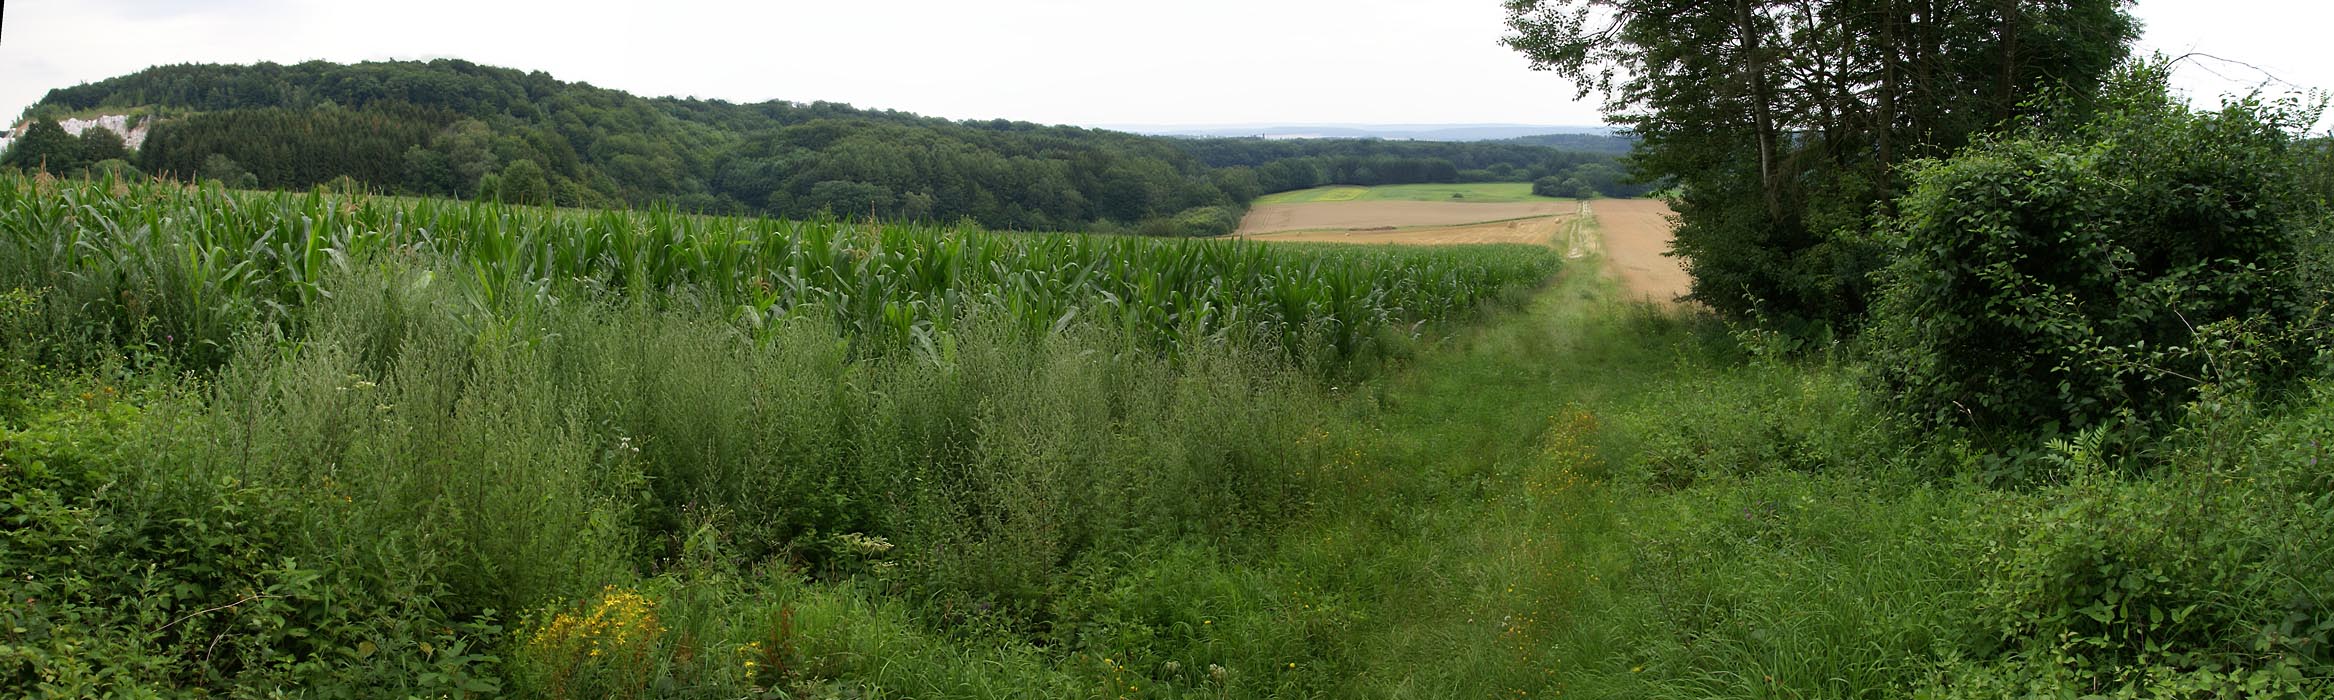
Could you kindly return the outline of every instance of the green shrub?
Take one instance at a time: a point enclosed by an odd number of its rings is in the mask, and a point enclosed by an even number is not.
[[[1141,235],[1175,237],[1199,237],[1225,235],[1236,230],[1244,213],[1239,207],[1218,205],[1198,207],[1184,210],[1171,217],[1149,220],[1139,226],[1138,231]]]
[[[2316,209],[2295,178],[2290,136],[2314,115],[2292,105],[2239,100],[2211,112],[2195,112],[2168,95],[2159,70],[2141,66],[2112,86],[2096,116],[2067,129],[2032,127],[1981,141],[1951,158],[1917,165],[1893,226],[1895,261],[1886,271],[1887,291],[1874,312],[1882,377],[1907,412],[1928,423],[1969,427],[1981,435],[2012,436],[2074,429],[2128,417],[2141,426],[2154,424],[2207,384],[2248,384],[2291,377],[2306,341],[2300,330],[2314,301],[2302,290],[2299,251]]]
[[[0,570],[0,599],[0,689],[11,697],[202,696],[206,690],[295,691],[318,697],[351,697],[389,693],[483,698],[501,687],[477,641],[497,634],[492,614],[450,618],[435,601],[448,592],[406,570],[355,570],[302,544],[319,523],[304,520],[301,495],[269,485],[172,473],[140,444],[148,434],[194,428],[140,408],[144,404],[171,404],[185,397],[76,379],[19,429],[0,432]]]
[[[2334,393],[2319,385],[2302,411],[2271,419],[2247,416],[2241,407],[2208,402],[2183,419],[2166,448],[2181,470],[2137,481],[2110,473],[2099,432],[2053,443],[2052,452],[2075,476],[2067,483],[2030,494],[1989,493],[1977,507],[1976,529],[1989,542],[1975,568],[1984,573],[1973,610],[1999,636],[1995,655],[1947,660],[1936,682],[1938,697],[1999,697],[2013,693],[2107,693],[2096,697],[2321,697],[2334,688],[2334,609],[2324,598],[2334,578],[2334,481],[2326,468],[2327,446],[2334,443]]]
[[[96,162],[91,167],[93,175],[102,175],[125,181],[145,178],[145,174],[135,166],[126,161],[119,158],[113,158]]]
[[[37,369],[37,350],[34,323],[38,299],[31,291],[20,289],[0,290],[0,427],[9,426],[27,407],[27,400],[42,386],[44,378]]]

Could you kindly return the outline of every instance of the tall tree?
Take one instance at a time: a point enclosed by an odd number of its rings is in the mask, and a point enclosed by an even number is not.
[[[127,158],[128,153],[122,137],[111,129],[102,127],[91,127],[83,131],[78,140],[80,144],[80,159],[88,165],[108,160],[123,160]]]
[[[521,204],[539,205],[551,203],[551,187],[542,168],[529,158],[512,161],[501,173],[501,189],[500,196],[503,201]]]
[[[52,173],[62,173],[77,169],[83,165],[80,142],[53,120],[41,119],[30,124],[24,136],[14,142],[6,155],[6,163],[29,169],[43,169]]]
[[[1694,275],[1693,298],[1732,316],[1766,313],[1851,326],[1861,318],[1872,289],[1871,273],[1884,263],[1869,230],[1899,189],[1892,170],[1909,159],[1945,155],[1980,132],[2020,115],[2021,106],[2043,90],[2088,94],[2125,55],[2138,27],[2124,11],[2128,0],[1507,0],[1510,45],[1542,68],[1576,81],[1580,96],[1603,95],[1608,116],[1641,138],[1634,160],[1641,178],[1672,177],[1680,184],[1680,225],[1674,246]]]

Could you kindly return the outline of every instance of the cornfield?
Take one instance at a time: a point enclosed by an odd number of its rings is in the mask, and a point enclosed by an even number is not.
[[[1272,346],[1311,359],[1347,358],[1390,334],[1415,334],[1421,326],[1464,314],[1503,291],[1544,280],[1558,263],[1551,251],[1524,247],[1417,249],[1279,245],[1058,234],[991,233],[973,227],[709,217],[667,211],[585,211],[356,195],[244,192],[166,183],[0,176],[0,287],[42,290],[53,311],[111,344],[159,348],[199,366],[222,358],[236,334],[265,323],[296,325],[308,304],[330,295],[352,267],[412,262],[447,282],[469,285],[483,310],[491,312],[521,297],[536,300],[614,296],[716,306],[746,327],[758,328],[802,318],[829,320],[867,351],[931,346],[971,313],[1048,333],[1076,323],[1112,326],[1164,352],[1193,343],[1231,342]]]

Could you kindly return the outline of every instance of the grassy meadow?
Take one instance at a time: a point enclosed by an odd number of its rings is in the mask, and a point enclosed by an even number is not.
[[[1547,197],[1533,194],[1531,182],[1486,182],[1478,183],[1385,185],[1366,187],[1346,185],[1335,185],[1270,194],[1256,199],[1255,205],[1356,201],[1405,201],[1507,203],[1538,201],[1567,201],[1561,198]]]
[[[2212,393],[2140,455],[2079,437],[2036,447],[2030,478],[2001,478],[2001,457],[1892,417],[1851,347],[1826,347],[1627,301],[1598,270],[1539,247],[1368,248],[1122,239],[216,191],[165,185],[0,179],[0,494],[0,690],[33,697],[1316,698],[1373,697],[2311,697],[2329,690],[2334,486],[2319,463],[2334,432],[2334,389],[2310,383],[2285,400]]]

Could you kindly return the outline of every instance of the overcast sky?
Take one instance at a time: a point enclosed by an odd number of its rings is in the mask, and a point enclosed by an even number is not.
[[[166,63],[464,58],[647,95],[697,96],[743,102],[825,100],[960,119],[999,118],[1070,124],[1505,123],[1568,125],[1599,123],[1593,104],[1574,103],[1568,82],[1531,70],[1519,55],[1498,45],[1505,18],[1497,0],[1187,0],[1169,3],[1110,0],[937,0],[716,2],[711,0],[518,2],[435,0],[309,2],[300,0],[6,0],[0,19],[0,116],[11,118],[51,88],[111,77]],[[2334,4],[2323,0],[2143,0],[2134,11],[2149,26],[2141,51],[2203,52],[2256,65],[2293,84],[2334,89],[2334,60],[2328,60],[2323,29],[2334,25]],[[2199,60],[2181,68],[2182,85],[2206,97],[2264,82],[2253,68]]]

